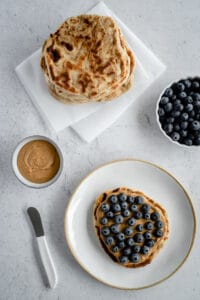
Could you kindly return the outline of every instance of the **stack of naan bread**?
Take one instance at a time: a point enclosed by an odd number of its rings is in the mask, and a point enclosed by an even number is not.
[[[125,40],[119,28],[111,17],[92,15],[79,15],[81,16],[72,17],[66,20],[58,29],[55,33],[51,35],[45,42],[42,49],[41,66],[51,94],[59,100],[65,103],[80,103],[111,100],[119,96],[131,87],[135,62],[134,57]]]

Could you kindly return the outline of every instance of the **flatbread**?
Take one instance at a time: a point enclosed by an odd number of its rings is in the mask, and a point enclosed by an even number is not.
[[[144,266],[151,263],[153,259],[158,253],[163,246],[165,242],[168,238],[169,230],[169,224],[167,214],[165,209],[159,204],[150,198],[140,191],[136,191],[126,187],[121,187],[116,189],[107,191],[98,196],[95,202],[94,207],[94,226],[96,234],[102,246],[105,251],[113,261],[123,266],[131,268],[143,267]],[[120,261],[120,257],[123,256],[123,249],[115,253],[112,249],[113,245],[106,245],[105,238],[102,234],[101,230],[104,226],[109,227],[114,224],[114,218],[108,218],[107,216],[108,222],[105,226],[101,224],[101,218],[105,217],[105,213],[102,211],[101,206],[104,203],[110,203],[109,197],[113,194],[119,196],[119,194],[123,193],[127,196],[131,196],[135,197],[140,196],[144,199],[144,204],[150,204],[150,209],[149,211],[150,215],[154,212],[158,212],[160,216],[159,220],[165,225],[161,229],[163,233],[163,237],[158,237],[153,234],[157,228],[155,228],[155,221],[144,219],[144,217],[137,219],[134,225],[132,226],[133,230],[133,234],[130,236],[126,236],[125,241],[124,239],[125,245],[128,238],[134,238],[135,234],[139,233],[143,234],[147,231],[152,233],[152,238],[155,243],[153,247],[149,247],[149,253],[145,255],[139,252],[140,257],[140,261],[136,263],[133,262],[129,259],[127,263],[122,264]],[[134,216],[134,212],[132,212],[128,217],[124,217],[123,223],[119,225],[120,229],[120,232],[124,232],[124,229],[128,226],[127,223],[130,218]],[[149,221],[153,223],[153,229],[149,230],[145,229],[145,223],[149,222]],[[144,228],[142,232],[138,232],[136,228],[138,224],[142,224]],[[119,243],[117,239],[115,234],[109,233],[114,239],[116,245]],[[138,211],[142,210],[142,204],[138,204]],[[144,243],[138,243],[136,242],[133,244],[137,245],[144,246]],[[122,214],[122,211],[114,214]],[[129,204],[129,212],[131,204]],[[132,247],[126,246],[132,249]]]
[[[132,52],[128,47],[122,34],[116,23],[109,17],[93,15],[81,15],[76,17],[72,17],[68,19],[59,27],[57,31],[48,38],[43,45],[41,61],[41,67],[44,72],[49,89],[53,95],[59,100],[65,103],[71,102],[74,103],[80,103],[111,100],[117,97],[126,91],[131,87],[133,78],[133,73],[135,62]]]

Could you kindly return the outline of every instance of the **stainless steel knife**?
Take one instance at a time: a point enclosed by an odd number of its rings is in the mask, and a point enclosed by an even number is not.
[[[57,276],[55,267],[49,250],[44,231],[41,219],[39,212],[36,208],[32,207],[27,208],[27,212],[29,216],[35,232],[39,251],[43,267],[45,271],[48,281],[50,289],[51,288],[55,288],[55,287],[57,283]]]

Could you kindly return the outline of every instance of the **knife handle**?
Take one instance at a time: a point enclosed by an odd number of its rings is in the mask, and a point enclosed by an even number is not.
[[[47,276],[49,284],[50,287],[53,288],[56,286],[57,282],[57,276],[55,268],[46,240],[45,236],[41,236],[36,238],[40,254],[41,260]]]

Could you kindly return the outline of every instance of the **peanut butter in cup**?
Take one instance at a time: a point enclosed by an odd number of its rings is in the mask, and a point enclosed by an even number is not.
[[[51,180],[57,173],[60,167],[60,158],[58,153],[55,147],[50,142],[43,140],[34,140],[27,143],[23,146],[19,152],[17,159],[17,165],[19,170],[23,177],[30,181],[34,183],[45,183]]]

